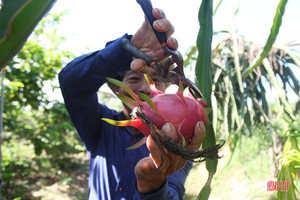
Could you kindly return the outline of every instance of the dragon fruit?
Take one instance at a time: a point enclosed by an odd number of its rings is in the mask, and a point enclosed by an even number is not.
[[[106,78],[112,83],[122,88],[130,95],[128,96],[117,94],[117,95],[120,100],[130,108],[133,109],[138,106],[141,110],[152,122],[160,130],[165,123],[170,123],[176,128],[182,147],[192,138],[195,125],[199,120],[206,124],[208,120],[207,114],[209,113],[205,103],[202,99],[198,102],[189,92],[185,97],[183,94],[184,88],[180,82],[178,90],[175,94],[167,94],[157,89],[153,81],[149,76],[145,75],[145,77],[149,85],[151,93],[151,98],[143,93],[136,94],[127,86],[123,83],[114,79]],[[139,131],[143,133],[145,137],[140,142],[128,148],[131,149],[137,148],[146,142],[146,137],[150,135],[150,128],[138,118],[134,117],[132,120],[116,121],[105,118],[101,119],[113,125],[120,126],[131,126],[136,127]],[[144,101],[140,100],[139,97],[140,96]]]

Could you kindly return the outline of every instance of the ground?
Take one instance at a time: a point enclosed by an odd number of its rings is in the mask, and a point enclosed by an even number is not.
[[[247,200],[272,200],[276,199],[276,193],[274,192],[267,191],[267,182],[275,179],[271,171],[268,153],[260,150],[259,154],[254,150],[253,155],[245,156],[245,153],[241,152],[237,152],[228,165],[231,153],[228,147],[225,145],[221,153],[224,157],[219,160],[218,169],[217,173],[213,179],[212,184],[212,192],[210,196],[210,200],[236,199]],[[33,192],[34,199],[45,200],[74,200],[87,199],[88,187],[88,168],[86,155],[85,154],[86,164],[83,164],[81,168],[75,170],[71,173],[69,178],[57,181],[40,189]],[[185,185],[186,189],[185,200],[191,200],[195,199],[205,182],[207,177],[207,173],[204,162],[199,164],[195,164],[188,177]]]
[[[70,177],[64,178],[62,179],[47,185],[33,192],[32,193],[33,199],[36,200],[76,200],[87,199],[88,195],[88,173],[89,169],[88,164],[88,160],[87,155],[83,154],[80,154],[80,156],[83,160],[85,162],[82,162],[81,167],[78,168],[68,175]]]

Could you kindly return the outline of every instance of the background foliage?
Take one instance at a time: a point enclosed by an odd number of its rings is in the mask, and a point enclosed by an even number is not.
[[[4,184],[2,190],[3,195],[8,199],[12,199],[22,194],[23,189],[26,189],[28,182],[18,186],[14,180],[19,177],[40,176],[39,172],[43,172],[42,176],[50,176],[52,171],[56,174],[63,169],[71,167],[76,161],[70,159],[69,155],[76,153],[81,152],[83,149],[78,140],[76,134],[63,103],[50,96],[53,92],[57,92],[58,86],[56,79],[57,73],[70,59],[74,57],[72,53],[60,49],[60,45],[65,39],[56,35],[56,30],[55,26],[60,20],[65,13],[57,14],[47,15],[40,23],[20,51],[8,64],[4,81],[4,102],[2,146],[3,151],[2,166]],[[16,188],[21,191],[20,193],[15,191]],[[48,172],[44,173],[46,168]]]
[[[222,39],[218,42],[217,41],[212,53],[211,45],[213,38],[213,32],[212,21],[213,15],[222,1],[220,1],[213,13],[213,1],[202,1],[199,12],[199,20],[200,28],[197,40],[197,51],[193,47],[187,58],[196,60],[195,79],[204,96],[209,107],[212,107],[213,113],[209,115],[209,119],[213,122],[211,125],[206,126],[206,136],[202,145],[204,149],[215,144],[215,132],[222,133],[219,139],[226,138],[233,153],[237,143],[243,135],[251,136],[253,131],[258,126],[267,126],[266,136],[275,141],[285,130],[289,124],[280,123],[281,127],[278,126],[278,121],[283,121],[283,117],[288,118],[289,123],[293,123],[296,119],[297,108],[289,103],[287,98],[288,90],[290,88],[299,99],[299,92],[300,84],[290,67],[299,64],[299,55],[294,54],[286,48],[274,48],[273,45],[279,32],[287,0],[283,0],[279,1],[274,17],[270,33],[265,45],[261,47],[253,44],[235,33],[226,32],[214,34]],[[213,175],[216,171],[217,165],[216,161],[207,160],[206,165],[209,175],[207,182],[199,194],[198,199],[208,199],[211,189],[210,183]],[[288,193],[287,199],[295,198],[295,194]],[[288,180],[292,182],[296,181],[293,176],[289,176]],[[186,63],[190,64],[192,60],[187,60]],[[274,152],[277,157],[280,152]],[[281,199],[286,195],[282,194]]]
[[[278,180],[290,180],[292,185],[288,198],[299,198],[299,193],[295,188],[299,187],[299,132],[300,122],[299,81],[294,69],[299,69],[299,53],[292,50],[292,44],[281,46],[273,46],[272,42],[267,43],[270,51],[256,67],[252,68],[265,48],[252,42],[241,36],[227,31],[212,32],[215,43],[212,47],[211,86],[211,105],[213,109],[213,115],[212,122],[217,141],[224,138],[229,151],[230,159],[218,169],[221,175],[216,174],[216,180],[213,179],[212,195],[217,197],[223,195],[217,194],[213,190],[221,191],[218,186],[238,173],[244,180],[250,177],[252,186],[270,168]],[[1,190],[6,199],[34,199],[33,191],[39,189],[34,186],[42,188],[51,183],[60,181],[65,184],[70,185],[73,180],[69,177],[72,172],[88,162],[80,155],[84,150],[74,130],[63,103],[57,99],[57,94],[58,87],[56,77],[64,65],[74,57],[72,53],[61,49],[64,38],[58,36],[55,27],[66,13],[49,15],[42,20],[20,51],[9,63],[5,72],[4,87],[4,110],[3,117],[4,121],[2,155],[2,168],[4,184]],[[193,74],[198,54],[196,45],[186,54],[185,69]],[[112,105],[116,104],[112,95],[108,93],[99,93],[102,103]],[[187,191],[194,187],[198,180],[205,172],[195,176],[192,172],[190,177],[197,177]],[[268,167],[266,163],[267,151],[271,152],[272,163]],[[202,184],[197,189],[196,194],[186,194],[186,199],[195,199]],[[277,199],[285,199],[285,192],[278,191]],[[75,199],[83,199],[84,195],[75,193]],[[243,167],[243,171],[249,170],[250,174],[240,174]],[[256,168],[262,161],[264,164],[261,169]],[[277,11],[274,18],[284,14]],[[225,194],[224,198],[231,198]]]

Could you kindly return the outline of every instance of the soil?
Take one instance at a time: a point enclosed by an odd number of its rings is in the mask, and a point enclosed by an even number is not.
[[[31,198],[27,198],[29,199],[40,200],[71,200],[88,199],[88,174],[89,172],[88,159],[86,155],[80,155],[84,158],[81,158],[86,162],[83,162],[81,166],[75,169],[75,170],[68,174],[67,178],[65,178],[58,180],[54,181],[53,180],[51,184],[46,184],[42,187],[41,187],[37,190],[33,191],[31,194]]]

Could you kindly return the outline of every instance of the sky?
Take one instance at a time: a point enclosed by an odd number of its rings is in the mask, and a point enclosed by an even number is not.
[[[69,14],[66,15],[58,27],[58,31],[67,38],[65,46],[78,55],[103,48],[106,42],[117,38],[126,33],[134,34],[143,22],[144,18],[143,12],[138,3],[134,0],[58,0],[50,12],[56,13],[65,10],[69,10]],[[214,31],[223,30],[237,30],[238,33],[257,43],[264,44],[267,40],[279,0],[223,0],[221,5],[213,20]],[[175,28],[174,37],[179,41],[179,51],[184,55],[188,48],[195,44],[199,28],[198,18],[197,18],[201,0],[152,0],[153,7],[157,7],[162,9]],[[277,44],[283,44],[291,42],[296,42],[300,43],[300,26],[298,26],[300,18],[300,0],[289,0],[286,7],[281,29],[276,41]],[[238,15],[234,18],[234,11],[239,8]]]
[[[144,20],[144,15],[140,6],[135,0],[58,0],[49,13],[58,13],[65,10],[70,10],[57,27],[58,33],[66,37],[63,49],[72,51],[77,56],[93,51],[101,49],[105,46],[106,42],[113,40],[120,37],[125,33],[134,34],[141,25]],[[280,0],[224,0],[213,19],[213,27],[214,31],[228,30],[232,32],[234,31],[252,41],[259,44],[264,45],[268,38],[277,6]],[[195,44],[199,29],[198,14],[201,0],[152,0],[152,5],[163,10],[175,29],[173,36],[178,40],[179,45],[178,49],[184,56],[188,49]],[[281,45],[288,43],[300,43],[300,26],[298,25],[300,20],[300,0],[288,0],[280,31],[275,44]],[[300,52],[300,45],[295,47]],[[236,16],[233,15],[238,8],[238,12]],[[300,75],[300,68],[296,74]],[[219,2],[215,0],[214,4]]]

